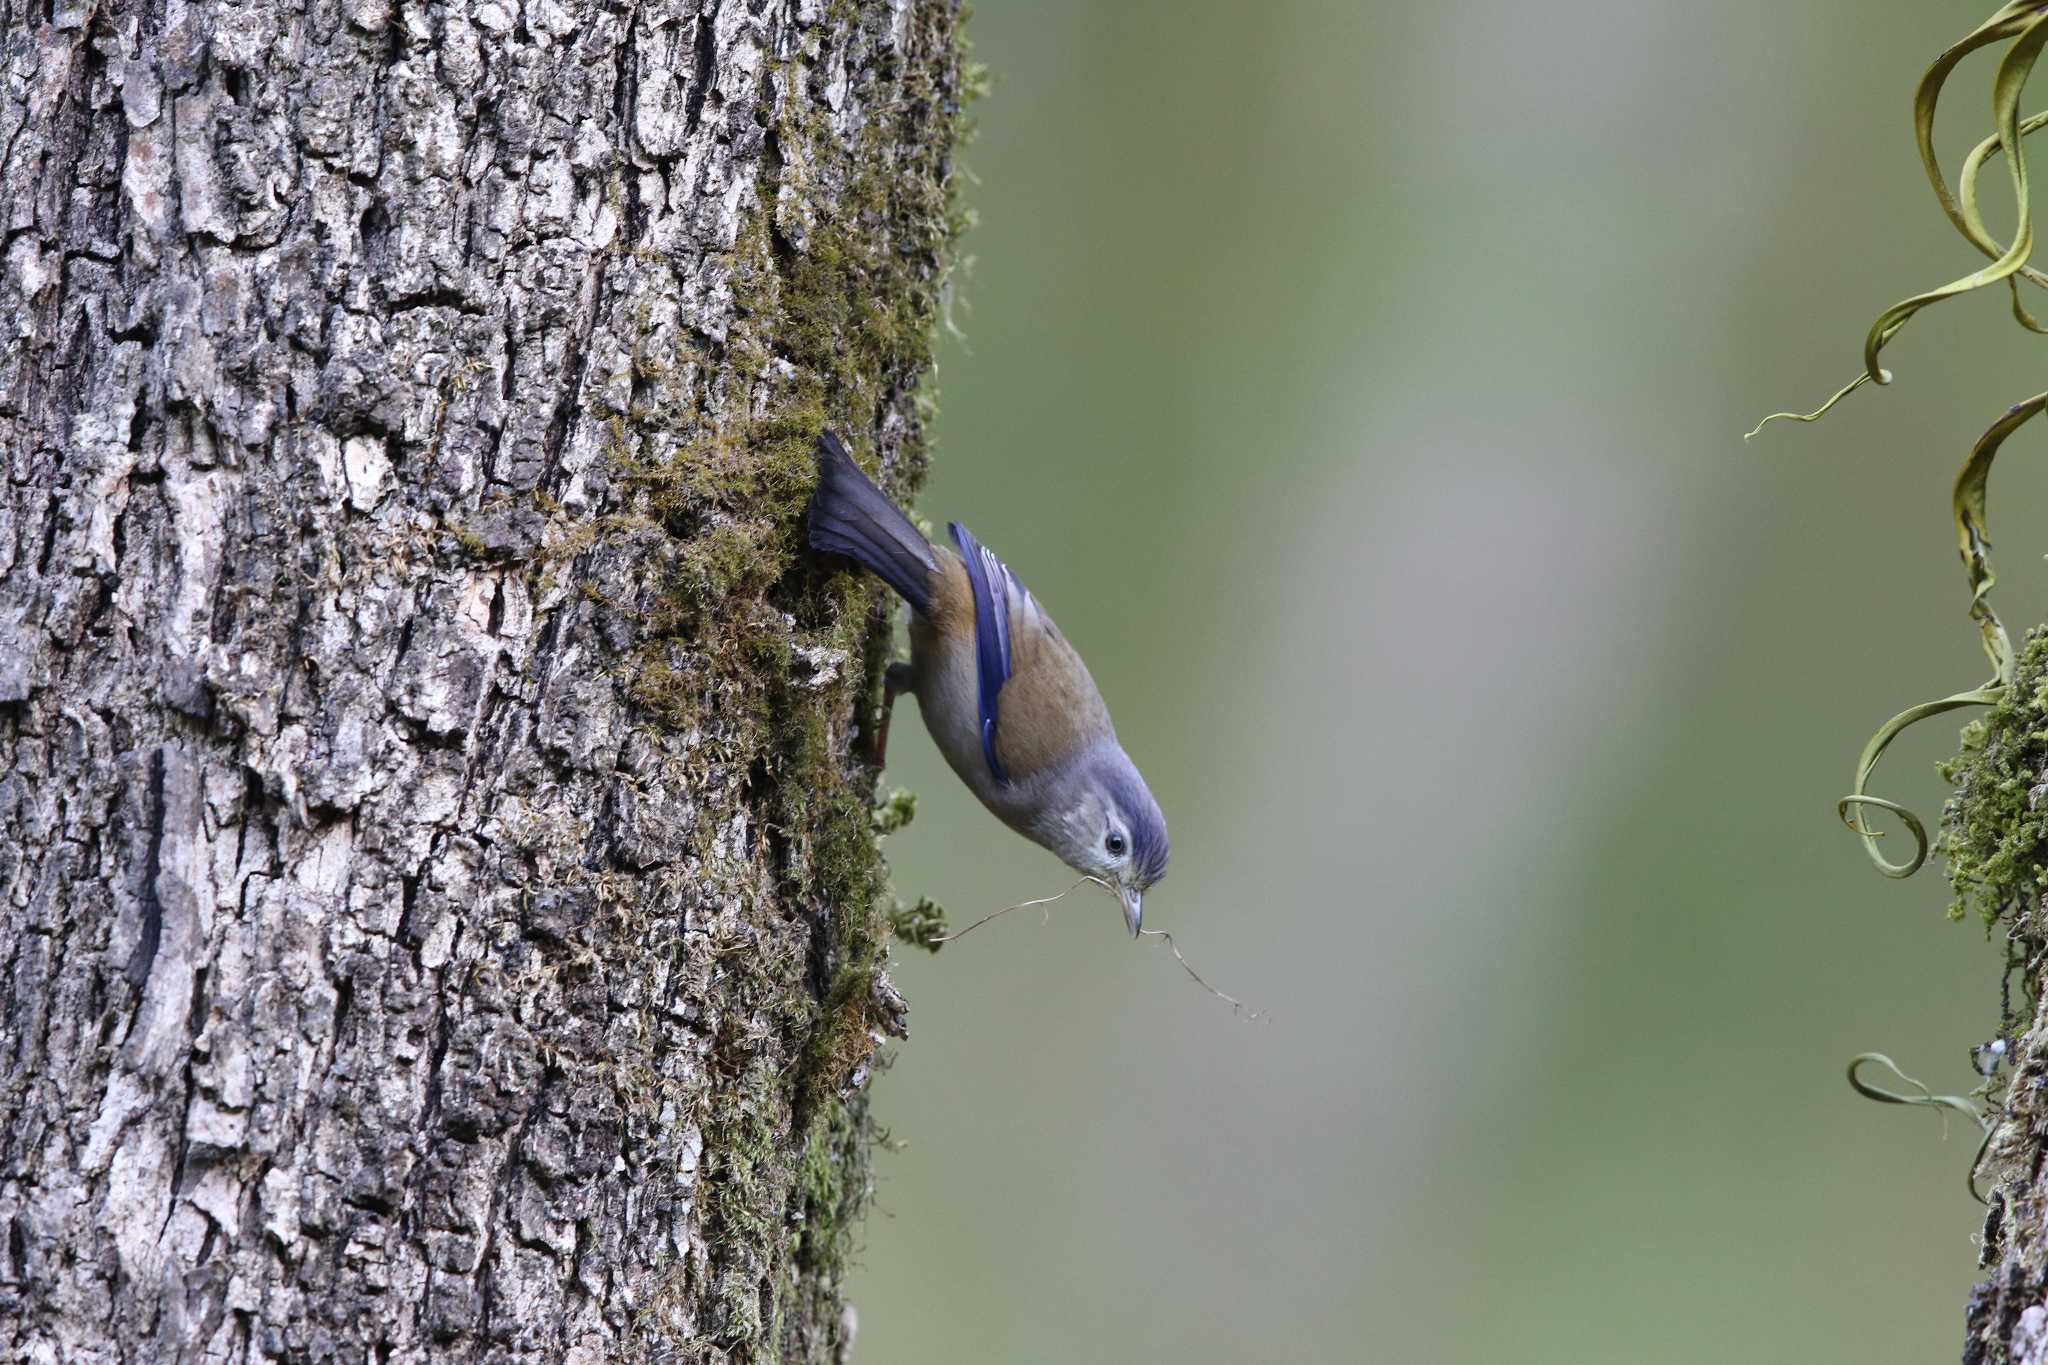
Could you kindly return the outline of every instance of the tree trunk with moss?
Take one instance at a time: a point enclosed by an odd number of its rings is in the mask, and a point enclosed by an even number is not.
[[[2048,1360],[2048,1093],[2048,902],[2048,632],[2035,632],[2020,654],[2014,679],[1985,718],[1965,728],[1962,755],[1946,771],[1956,789],[1943,814],[1942,849],[1956,896],[1952,916],[1976,915],[2007,945],[2007,967],[1999,1002],[1998,1036],[2010,1061],[1986,1082],[1988,1134],[1971,1179],[1989,1201],[1978,1258],[1984,1277],[1970,1297],[1962,1358],[1966,1365],[2044,1365]]]
[[[802,552],[811,442],[829,420],[899,494],[921,476],[920,395],[953,226],[948,188],[962,82],[955,0],[193,0],[0,0],[0,995],[0,1358],[31,1361],[838,1360],[854,1331],[840,1291],[851,1226],[867,1195],[865,1076],[878,1038],[903,1020],[883,972],[890,912],[865,746],[890,630],[876,591]]]

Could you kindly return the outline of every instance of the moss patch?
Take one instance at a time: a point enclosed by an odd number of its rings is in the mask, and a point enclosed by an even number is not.
[[[2030,921],[2048,886],[2048,634],[2036,631],[2024,643],[2015,680],[1996,707],[1964,728],[1959,756],[1941,766],[1942,775],[1956,788],[1943,810],[1941,844],[1954,897],[1948,913],[1956,920],[1973,914],[1987,926]]]

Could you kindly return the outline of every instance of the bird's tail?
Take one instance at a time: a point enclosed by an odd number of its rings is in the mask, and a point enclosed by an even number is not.
[[[876,574],[921,614],[927,614],[938,564],[930,545],[906,516],[861,472],[832,430],[822,431],[816,451],[819,480],[808,510],[808,543],[817,550],[845,556]]]

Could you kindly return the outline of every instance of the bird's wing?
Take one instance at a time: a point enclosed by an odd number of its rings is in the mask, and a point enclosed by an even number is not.
[[[1012,675],[1010,625],[1012,588],[1021,599],[1029,596],[1005,565],[961,524],[954,521],[947,529],[961,552],[973,598],[979,728],[985,760],[999,783],[1012,780],[997,755],[998,696]]]
[[[1107,710],[1084,664],[1028,591],[993,553],[979,544],[964,526],[954,523],[948,527],[963,557],[973,598],[980,730],[985,760],[998,782],[1020,781],[1071,757],[1096,739],[1112,733]]]

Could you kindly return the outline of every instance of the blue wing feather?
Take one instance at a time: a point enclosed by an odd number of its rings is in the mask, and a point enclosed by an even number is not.
[[[1009,594],[1013,585],[1022,590],[1008,569],[992,552],[980,545],[965,527],[955,521],[948,529],[962,555],[974,598],[979,721],[982,745],[990,772],[1001,783],[1010,780],[996,754],[997,701],[1002,688],[1012,674]]]

